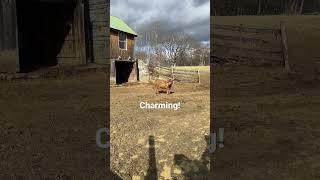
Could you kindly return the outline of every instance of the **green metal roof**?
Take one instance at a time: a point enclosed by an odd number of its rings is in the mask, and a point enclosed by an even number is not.
[[[110,16],[110,28],[125,32],[137,36],[137,33],[131,28],[122,20],[119,18],[114,16]]]

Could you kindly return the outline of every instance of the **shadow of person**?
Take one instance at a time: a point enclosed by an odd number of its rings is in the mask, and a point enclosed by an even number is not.
[[[156,162],[155,151],[155,143],[154,136],[149,136],[149,165],[146,176],[145,177],[146,180],[156,180],[158,179],[157,170]]]
[[[175,154],[174,159],[174,164],[175,166],[180,168],[182,172],[181,173],[179,176],[183,176],[187,179],[193,179],[197,177],[204,177],[209,174],[210,170],[208,166],[209,166],[210,162],[210,156],[208,146],[209,148],[209,136],[205,136],[205,140],[207,144],[207,148],[206,149],[202,154],[200,160],[192,160],[182,154]]]

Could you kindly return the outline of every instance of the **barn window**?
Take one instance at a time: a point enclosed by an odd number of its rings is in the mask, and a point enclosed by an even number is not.
[[[122,49],[127,50],[127,37],[125,33],[121,32],[119,32],[119,48]]]

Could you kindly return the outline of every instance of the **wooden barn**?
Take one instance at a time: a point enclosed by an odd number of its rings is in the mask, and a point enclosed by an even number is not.
[[[109,29],[109,0],[0,0],[0,73],[32,72],[44,67],[55,66],[72,66],[85,65],[93,63],[102,64],[108,64],[109,62]]]
[[[117,84],[125,83],[131,81],[138,81],[138,66],[137,62],[134,57],[134,53],[135,39],[137,37],[137,33],[129,26],[125,22],[119,18],[114,16],[110,16],[110,46],[111,54],[110,52],[111,62],[111,70],[110,74],[111,82],[115,82]]]

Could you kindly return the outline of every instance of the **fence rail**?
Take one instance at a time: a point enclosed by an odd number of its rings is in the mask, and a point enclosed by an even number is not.
[[[212,45],[212,54],[211,59],[212,63],[229,62],[251,63],[258,64],[279,64],[284,66],[286,70],[289,70],[288,49],[287,39],[287,35],[285,25],[281,22],[280,27],[276,28],[262,27],[245,26],[241,24],[238,26],[234,25],[230,25],[212,24],[212,29],[211,36],[213,40]]]
[[[196,70],[189,70],[179,69],[175,67],[171,66],[173,67],[150,67],[149,70],[150,71],[152,76],[154,77],[161,78],[165,77],[166,78],[174,78],[175,81],[180,82],[185,82],[196,83],[194,82],[200,83],[200,69]]]

